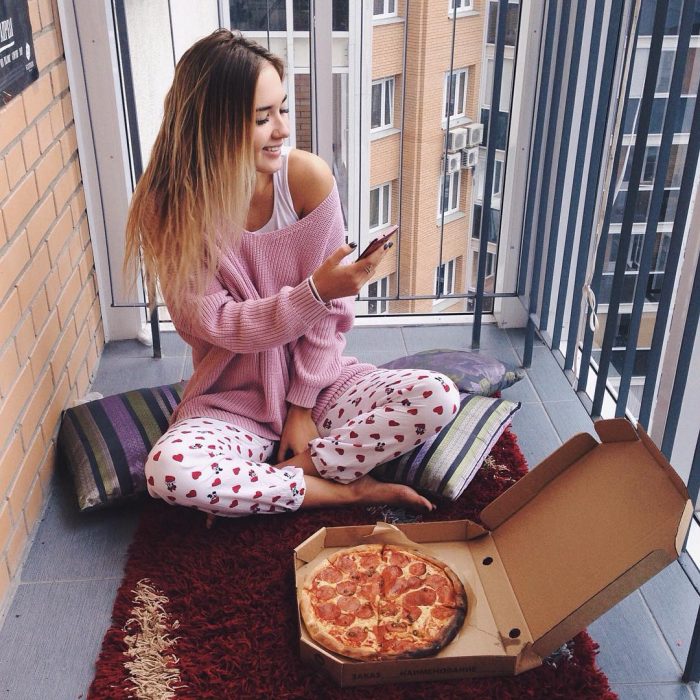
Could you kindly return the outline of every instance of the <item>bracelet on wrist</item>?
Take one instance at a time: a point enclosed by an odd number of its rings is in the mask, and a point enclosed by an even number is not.
[[[308,276],[308,282],[311,290],[315,298],[320,302],[324,303],[318,292],[312,276]]]

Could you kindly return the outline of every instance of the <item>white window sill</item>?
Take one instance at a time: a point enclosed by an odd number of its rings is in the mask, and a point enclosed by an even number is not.
[[[372,22],[374,26],[388,25],[392,24],[405,23],[405,18],[397,16],[387,16],[385,17],[381,16],[379,17],[373,18]]]
[[[474,123],[474,120],[466,116],[461,116],[457,117],[450,117],[450,129],[467,125]],[[447,129],[447,120],[443,117],[441,127],[443,131]]]
[[[444,223],[447,224],[452,222],[466,217],[466,213],[461,211],[455,211],[445,215],[444,219]],[[439,228],[442,222],[442,218],[439,215],[436,221],[436,226]]]
[[[371,130],[369,140],[373,141],[387,137],[396,134],[400,133],[401,129],[392,126],[390,127],[379,128],[372,132]]]
[[[464,17],[470,17],[479,16],[480,13],[476,10],[472,9],[464,9],[460,10],[457,10],[456,15],[457,19]],[[448,11],[448,19],[453,19],[453,13]]]
[[[439,312],[453,305],[459,299],[451,298],[442,298],[438,299],[435,299],[432,301],[433,309]],[[454,294],[454,290],[446,293],[450,294]]]

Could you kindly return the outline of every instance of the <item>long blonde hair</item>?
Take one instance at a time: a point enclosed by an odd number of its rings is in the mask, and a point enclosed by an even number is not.
[[[258,77],[266,62],[271,64],[283,79],[283,62],[262,46],[236,32],[219,29],[194,44],[183,54],[176,67],[173,83],[165,99],[163,120],[151,152],[150,160],[135,189],[127,218],[125,272],[133,274],[140,255],[143,264],[150,303],[155,304],[155,290],[158,282],[170,307],[186,303],[193,291],[201,292],[216,269],[223,235],[235,238],[243,229],[255,182],[253,135],[255,112],[254,96]]]

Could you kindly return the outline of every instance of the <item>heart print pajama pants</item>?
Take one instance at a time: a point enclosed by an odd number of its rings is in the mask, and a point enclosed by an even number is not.
[[[188,506],[221,516],[242,516],[254,513],[274,513],[297,510],[302,503],[305,491],[305,476],[301,468],[290,466],[278,468],[269,462],[275,457],[276,443],[219,419],[201,417],[184,419],[171,426],[153,448],[146,462],[145,472],[149,494],[172,504]],[[377,369],[366,375],[344,392],[320,419],[317,428],[320,436],[309,443],[311,458],[321,477],[343,483],[349,483],[367,474],[376,466],[404,454],[442,430],[453,418],[459,406],[459,393],[451,380],[436,372],[408,369],[395,370]]]

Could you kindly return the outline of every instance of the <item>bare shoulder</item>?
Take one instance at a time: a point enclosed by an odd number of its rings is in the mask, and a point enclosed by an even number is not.
[[[301,219],[312,211],[328,197],[334,185],[334,180],[331,170],[324,160],[312,153],[292,148],[289,153],[288,160],[288,182],[290,193],[297,213]]]

